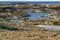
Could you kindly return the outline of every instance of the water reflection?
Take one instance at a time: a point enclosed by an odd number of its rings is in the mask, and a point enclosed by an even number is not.
[[[60,30],[60,26],[56,26],[46,25],[36,25],[39,27],[51,29],[55,29]]]
[[[45,15],[49,13],[47,12],[42,12],[38,13],[26,12],[32,16],[28,17],[30,19],[28,20],[33,20],[38,19],[36,20],[44,18]]]

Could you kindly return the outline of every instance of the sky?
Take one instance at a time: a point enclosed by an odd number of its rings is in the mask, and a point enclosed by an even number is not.
[[[60,0],[0,0],[1,1],[60,1]]]

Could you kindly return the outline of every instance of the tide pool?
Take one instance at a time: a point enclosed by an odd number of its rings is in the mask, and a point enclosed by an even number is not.
[[[29,20],[36,20],[43,19],[46,14],[48,14],[48,12],[42,12],[38,13],[28,12],[27,13],[32,16],[26,18],[29,18]]]

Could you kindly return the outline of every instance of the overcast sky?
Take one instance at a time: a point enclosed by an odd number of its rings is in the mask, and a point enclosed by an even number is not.
[[[1,1],[60,1],[60,0],[0,0]]]

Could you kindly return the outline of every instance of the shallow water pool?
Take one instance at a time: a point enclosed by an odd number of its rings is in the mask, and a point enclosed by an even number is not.
[[[27,13],[32,16],[28,17],[30,19],[28,20],[33,20],[38,19],[36,20],[40,19],[43,19],[46,14],[48,14],[48,12],[42,12],[38,13],[28,12]]]

